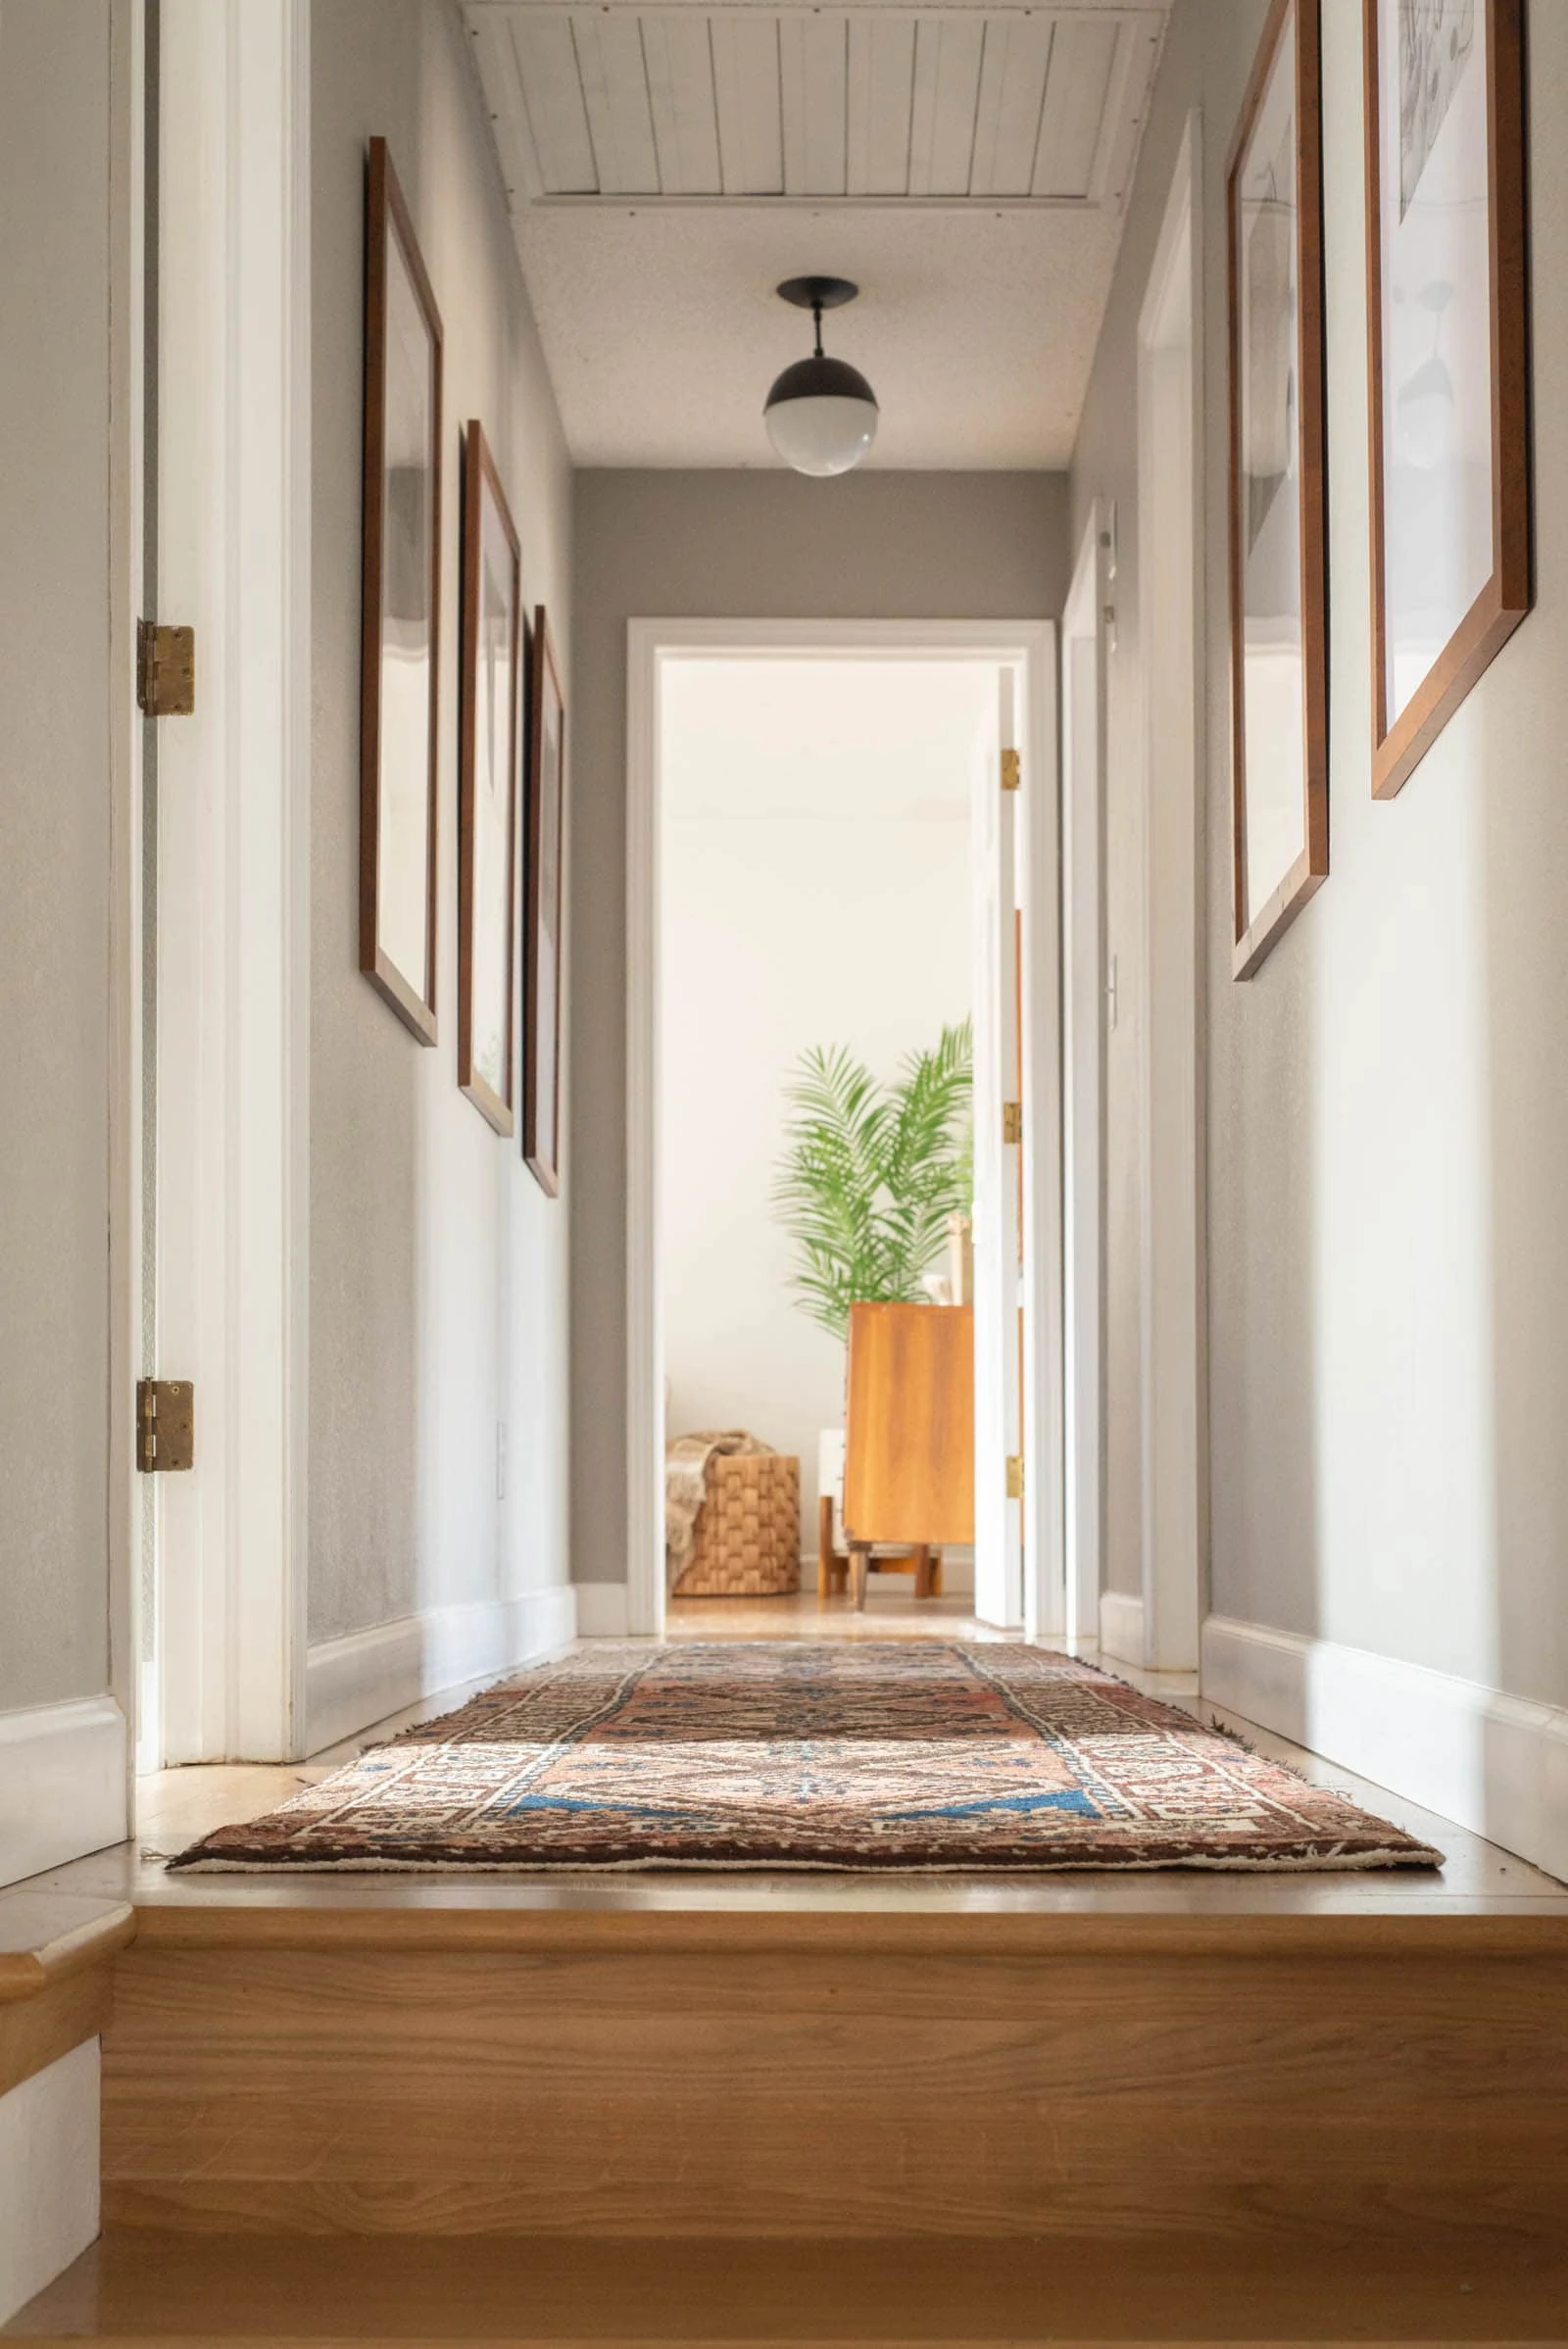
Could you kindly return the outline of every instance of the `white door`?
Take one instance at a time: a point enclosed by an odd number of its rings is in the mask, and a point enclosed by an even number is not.
[[[982,728],[972,759],[974,872],[974,1063],[975,1612],[982,1621],[1015,1629],[1023,1622],[1021,1470],[1021,1412],[1023,1377],[1020,1052],[1015,811],[1017,791],[1010,787],[1018,750],[1014,674],[999,670],[996,717]]]

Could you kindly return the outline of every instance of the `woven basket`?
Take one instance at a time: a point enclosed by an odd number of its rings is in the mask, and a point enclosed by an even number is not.
[[[771,1596],[798,1590],[800,1570],[799,1459],[779,1454],[720,1455],[708,1461],[705,1502],[697,1523],[694,1556],[674,1588],[674,1596]]]

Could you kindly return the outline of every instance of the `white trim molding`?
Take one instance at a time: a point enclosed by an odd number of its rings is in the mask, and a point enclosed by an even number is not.
[[[0,2176],[7,2183],[0,2200],[0,2326],[85,2251],[100,2231],[100,2042],[95,2038],[82,2042],[0,2097]]]
[[[1200,117],[1187,121],[1138,328],[1139,481],[1151,487],[1138,506],[1139,646],[1143,696],[1142,789],[1142,948],[1138,1017],[1140,1076],[1141,1516],[1147,1663],[1157,1670],[1190,1670],[1197,1664],[1206,1558],[1204,1393],[1203,1111],[1200,818],[1203,769],[1202,171]]]
[[[1016,803],[1015,867],[1020,924],[1023,1154],[1022,1274],[1018,1291],[1025,1339],[1019,1423],[1025,1473],[1021,1517],[1024,1633],[1029,1638],[1059,1634],[1067,1620],[1064,1494],[1069,1468],[1065,1452],[1060,928],[1060,776],[1058,727],[1058,632],[1054,620],[1040,625],[1022,648],[1014,697],[1024,703],[1014,733],[1025,756]]]
[[[139,1721],[138,1597],[142,1568],[142,1496],[135,1462],[135,1388],[141,1365],[143,1313],[142,987],[143,723],[136,700],[136,635],[143,587],[145,465],[146,19],[142,0],[111,0],[111,379],[109,456],[111,568],[108,603],[111,652],[111,890],[109,913],[112,1058],[109,1097],[109,1477],[108,1509],[110,1687],[130,1721]]]
[[[107,1694],[0,1715],[0,1884],[11,1884],[123,1839],[129,1835],[129,1751],[127,1719],[114,1696]]]
[[[1101,1654],[1140,1666],[1146,1663],[1146,1612],[1143,1597],[1110,1590],[1101,1592],[1099,1603],[1099,1643]]]
[[[556,1586],[504,1598],[434,1608],[373,1628],[311,1645],[306,1664],[307,1752],[317,1752],[433,1694],[548,1658],[570,1644],[577,1632],[576,1592],[571,1586]]]
[[[158,737],[156,1361],[148,1368],[196,1385],[196,1469],[157,1483],[157,1633],[164,1760],[282,1759],[302,1751],[308,1256],[311,694],[310,0],[162,0],[160,58],[157,614],[197,630],[195,714],[168,720]]]
[[[1024,1135],[1027,1230],[1033,1242],[1024,1405],[1025,1488],[1037,1497],[1024,1513],[1025,1621],[1028,1626],[1058,1624],[1062,1613],[1059,1066],[1057,966],[1055,622],[1045,618],[974,620],[783,620],[648,617],[628,621],[626,1119],[626,1458],[628,1559],[624,1625],[614,1623],[609,1601],[589,1600],[582,1618],[591,1636],[661,1635],[664,1624],[662,1306],[658,1244],[660,713],[660,677],[665,660],[788,657],[992,661],[1021,673],[1024,771],[1037,803],[1027,817],[1028,889],[1045,895],[1025,907],[1026,1000]]]
[[[1363,1649],[1212,1615],[1203,1626],[1200,1686],[1204,1700],[1286,1737],[1456,1822],[1554,1875],[1568,1879],[1568,1711],[1509,1695],[1490,1687]]]
[[[1094,1638],[1103,1566],[1103,1151],[1106,983],[1104,908],[1108,613],[1113,588],[1107,510],[1096,499],[1080,546],[1061,624],[1061,886],[1063,1477],[1064,1604],[1060,1635],[1072,1642]]]

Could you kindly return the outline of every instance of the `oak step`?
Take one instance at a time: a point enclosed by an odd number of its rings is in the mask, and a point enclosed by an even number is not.
[[[907,1915],[321,1912],[274,1909],[235,1917],[147,1911],[116,1969],[114,2021],[104,2036],[104,2221],[112,2227],[293,2234],[858,2239],[1226,2237],[1254,2245],[1427,2241],[1477,2228],[1568,2244],[1568,1919]]]
[[[688,2240],[675,2244],[620,2239],[197,2236],[128,2229],[110,2233],[0,2332],[7,2343],[90,2339],[131,2349],[191,2349],[194,2343],[274,2344],[276,2349],[376,2341],[407,2349],[453,2349],[478,2342],[541,2349],[829,2349],[830,2344],[1054,2345],[1258,2344],[1561,2344],[1568,2339],[1568,2248],[1484,2237],[1378,2247],[1325,2244],[1304,2252],[1192,2239],[1150,2242]]]

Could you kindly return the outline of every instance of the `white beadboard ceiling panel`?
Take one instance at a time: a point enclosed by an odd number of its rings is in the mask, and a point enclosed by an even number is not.
[[[742,0],[723,6],[558,5],[556,0],[468,0],[466,13],[514,205],[596,202],[966,202],[1120,207],[1165,17],[1163,1],[910,9],[864,0],[860,6],[778,8]]]
[[[1052,0],[1009,8],[990,0],[779,7],[773,0],[465,1],[466,21],[526,281],[573,461],[580,465],[772,465],[760,413],[767,384],[809,346],[809,322],[775,299],[781,278],[818,271],[856,279],[861,299],[828,319],[827,345],[869,374],[883,411],[872,466],[958,469],[1063,465],[1072,452],[1167,15],[1167,0]]]

